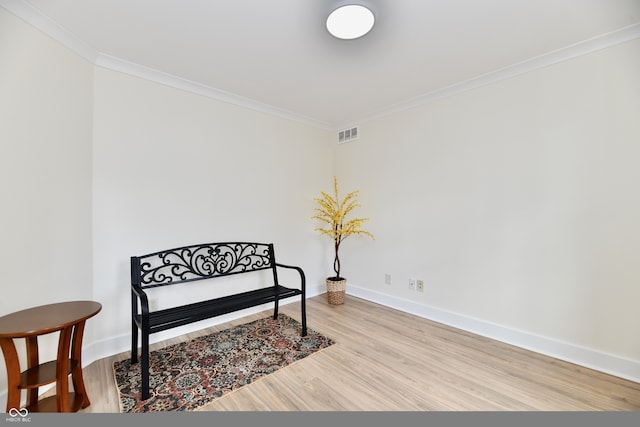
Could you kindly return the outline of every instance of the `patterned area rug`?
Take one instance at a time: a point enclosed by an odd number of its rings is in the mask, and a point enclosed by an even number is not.
[[[309,328],[307,336],[301,337],[301,323],[283,314],[279,314],[277,321],[270,317],[251,322],[209,335],[196,338],[190,341],[169,346],[150,353],[150,387],[151,397],[145,401],[140,401],[140,363],[131,365],[129,359],[114,363],[114,374],[120,397],[121,412],[184,411],[195,410],[213,400],[306,357],[333,344],[333,340]]]

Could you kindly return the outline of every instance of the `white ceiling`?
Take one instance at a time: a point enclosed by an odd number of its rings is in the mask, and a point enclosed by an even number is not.
[[[84,43],[87,51],[94,52],[96,64],[120,64],[166,76],[187,85],[194,85],[231,100],[275,111],[331,129],[383,114],[456,88],[463,88],[465,83],[489,81],[527,64],[539,66],[558,60],[565,51],[569,57],[578,46],[597,47],[604,42],[640,37],[640,0],[362,0],[375,11],[377,22],[371,33],[359,39],[347,41],[335,39],[325,29],[325,18],[339,1],[329,0],[1,0],[0,6],[29,12],[22,14],[59,34],[77,46]]]

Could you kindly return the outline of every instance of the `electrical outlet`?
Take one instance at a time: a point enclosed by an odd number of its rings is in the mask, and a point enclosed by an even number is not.
[[[417,287],[416,283],[416,279],[409,279],[409,289],[413,291],[416,291],[416,287]]]
[[[149,309],[152,311],[157,311],[158,307],[158,303],[157,298],[150,298],[149,301]]]
[[[387,285],[391,285],[391,275],[389,274],[385,274],[385,284]]]
[[[424,292],[424,281],[422,280],[417,280],[417,285],[416,287],[418,292]]]

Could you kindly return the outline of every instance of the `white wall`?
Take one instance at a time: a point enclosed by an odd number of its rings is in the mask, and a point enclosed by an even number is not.
[[[274,242],[277,259],[282,262],[302,266],[310,283],[321,283],[326,275],[323,269],[325,247],[312,230],[313,197],[322,184],[332,176],[330,135],[324,131],[101,68],[96,68],[95,83],[94,156],[94,297],[105,304],[104,317],[109,322],[96,322],[99,337],[130,336],[130,290],[129,257],[190,244],[226,241]],[[199,298],[188,293],[210,292],[212,285],[201,288],[190,285],[165,290],[158,294],[158,305],[163,306]]]
[[[93,66],[57,43],[0,8],[0,197],[2,204],[0,211],[1,240],[0,251],[0,280],[2,291],[0,302],[0,316],[28,307],[69,300],[92,299],[91,184],[92,177],[91,164]],[[41,360],[55,359],[57,333],[42,339]],[[0,390],[6,390],[6,373],[3,362],[0,372]]]
[[[640,378],[640,334],[640,282],[640,191],[640,40],[635,40],[360,125],[360,140],[336,148],[336,165],[344,190],[361,189],[361,215],[373,217],[367,227],[378,240],[355,240],[343,244],[343,269],[350,283],[382,300],[406,300],[526,334],[635,361],[636,378]],[[408,291],[408,277],[421,278],[425,283],[425,293]],[[384,273],[392,274],[393,285],[384,285]]]

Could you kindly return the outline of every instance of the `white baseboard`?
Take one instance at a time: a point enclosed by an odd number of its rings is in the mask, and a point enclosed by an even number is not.
[[[440,309],[349,283],[347,289],[347,294],[360,298],[427,319],[542,354],[612,375],[640,383],[640,361],[629,359],[573,344],[544,337],[452,312]],[[96,342],[86,346],[83,351],[83,365],[86,366],[94,361],[130,350],[130,334],[124,334],[119,336]],[[266,305],[174,329],[153,335],[153,343],[200,330],[218,324],[230,321],[268,309],[270,305]],[[325,284],[307,286],[307,298],[326,293]],[[0,395],[0,406],[4,407],[6,400],[6,391]],[[300,302],[294,297],[283,301],[283,305]],[[41,393],[49,388],[42,387]]]
[[[347,289],[348,294],[411,314],[486,337],[595,370],[640,383],[640,361],[626,358],[606,353],[593,349],[514,329],[479,319],[444,310],[369,289],[349,283]]]

